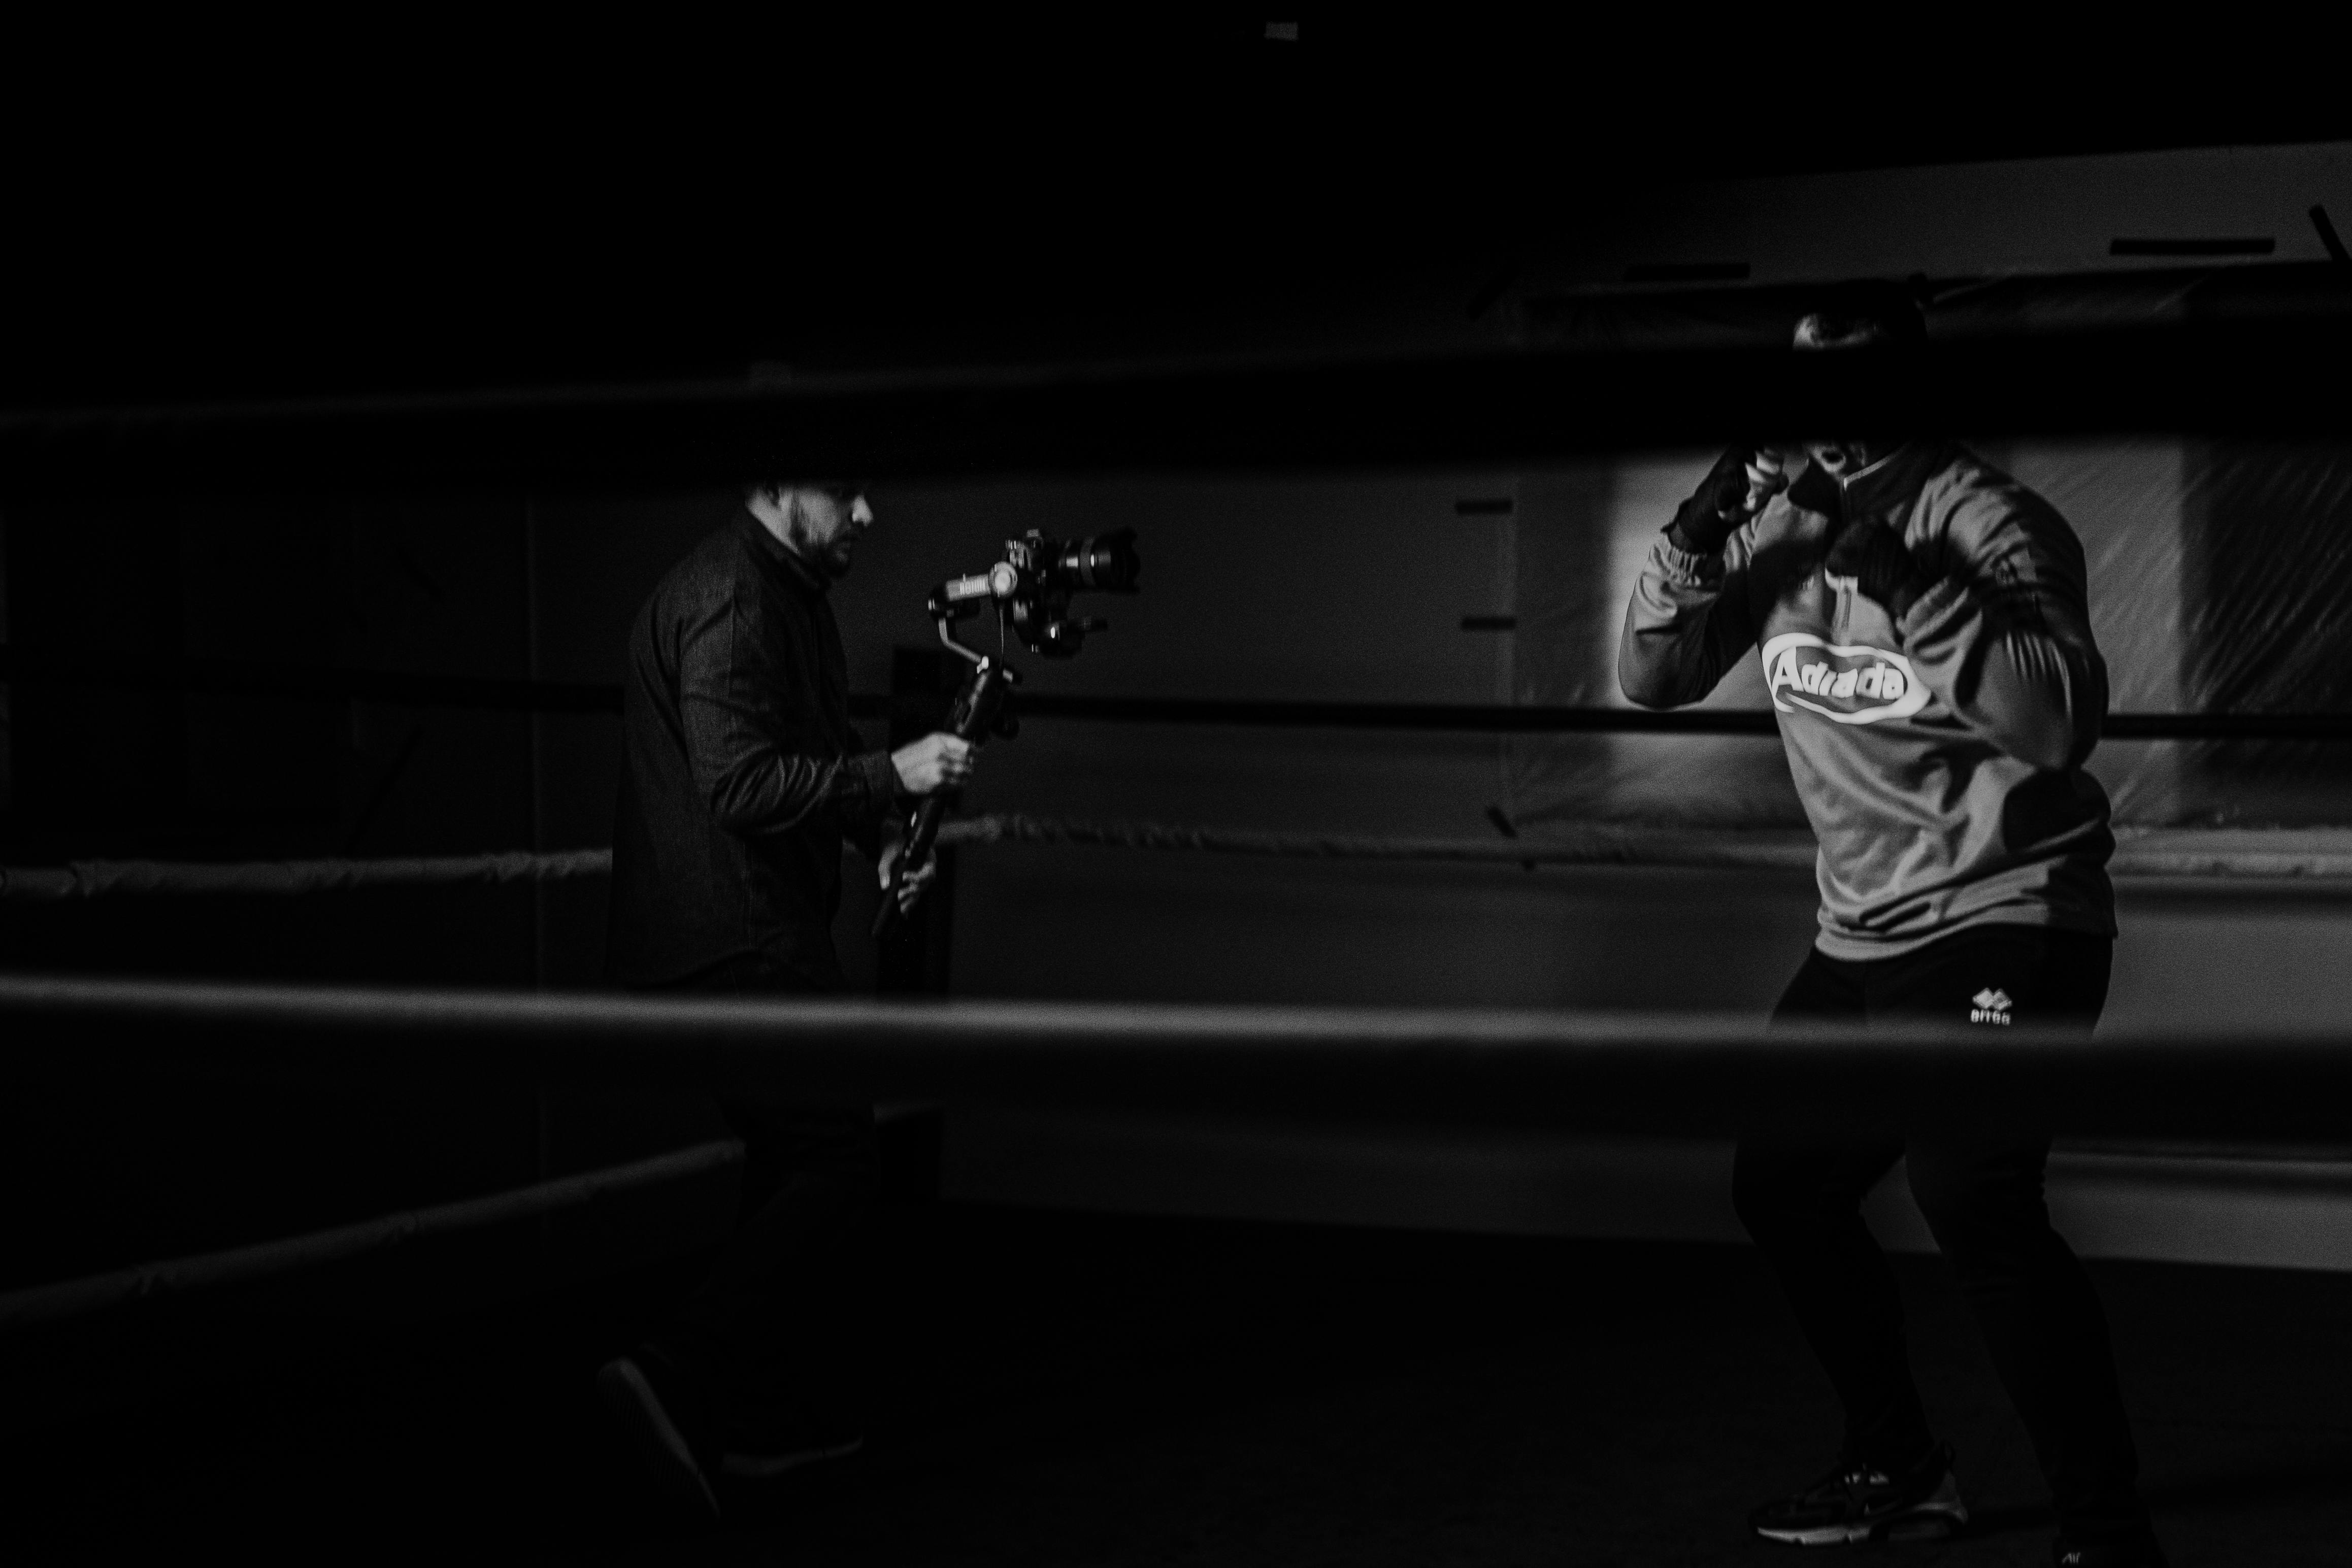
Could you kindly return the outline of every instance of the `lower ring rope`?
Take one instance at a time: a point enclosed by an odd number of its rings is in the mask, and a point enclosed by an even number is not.
[[[1815,865],[1815,840],[1805,831],[1691,830],[1635,824],[1586,823],[1548,830],[1541,836],[1504,840],[1405,837],[1243,830],[1144,821],[1097,821],[993,812],[950,822],[938,835],[941,846],[1027,843],[1282,858],[1535,866],[1604,866],[1805,872]],[[117,861],[76,862],[61,867],[0,868],[0,901],[52,902],[140,895],[299,894],[373,889],[558,882],[609,876],[610,850],[583,850],[380,860],[333,859],[226,863]],[[2109,870],[2122,878],[2248,878],[2322,882],[2352,879],[2352,831],[2122,831]]]
[[[657,1156],[477,1198],[385,1216],[373,1220],[208,1254],[162,1261],[0,1294],[0,1333],[85,1316],[142,1301],[246,1282],[379,1253],[412,1240],[468,1231],[583,1207],[608,1195],[673,1182],[739,1164],[745,1154],[741,1141],[725,1138]]]

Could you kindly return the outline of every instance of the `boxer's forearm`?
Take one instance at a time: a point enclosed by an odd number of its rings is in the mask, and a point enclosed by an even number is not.
[[[1655,544],[1630,602],[1621,640],[1618,665],[1621,688],[1629,700],[1645,707],[1670,707],[1702,700],[1755,643],[1755,632],[1748,612],[1744,561],[1696,556],[1673,545],[1671,533]]]
[[[2085,629],[2071,627],[2064,609],[2021,596],[2015,602],[1996,602],[1958,580],[1946,579],[1924,593],[1902,619],[1906,653],[1921,679],[1954,714],[2004,752],[2036,767],[2059,769],[2079,766],[2095,746],[2108,695],[2105,664]]]

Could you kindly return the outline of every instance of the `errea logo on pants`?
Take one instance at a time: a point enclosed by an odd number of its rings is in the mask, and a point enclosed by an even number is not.
[[[1969,1017],[1971,1023],[1988,1023],[2005,1026],[2011,1023],[2012,1000],[2000,988],[1987,988],[1977,993],[1971,999],[1973,1005]]]
[[[1786,713],[1799,706],[1842,724],[1866,724],[1916,715],[1927,705],[1930,695],[1903,655],[1866,645],[1833,645],[1810,633],[1788,632],[1770,638],[1760,650],[1768,685],[1774,706]]]

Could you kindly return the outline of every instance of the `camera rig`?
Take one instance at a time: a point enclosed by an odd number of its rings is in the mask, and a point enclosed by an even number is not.
[[[942,644],[972,665],[957,695],[948,721],[948,732],[977,747],[992,736],[1010,737],[1018,732],[1011,699],[1021,675],[1002,655],[1003,643],[1012,635],[1042,658],[1066,659],[1076,655],[1087,632],[1108,628],[1100,618],[1070,614],[1071,598],[1081,591],[1134,593],[1140,567],[1132,528],[1120,528],[1071,541],[1057,540],[1034,530],[1005,544],[1003,557],[982,572],[946,580],[932,589],[926,604]],[[946,805],[941,793],[923,798],[913,817],[872,931],[878,938],[901,919],[900,892],[908,877],[929,862]],[[959,641],[954,627],[992,607],[998,616],[999,653],[987,654]]]

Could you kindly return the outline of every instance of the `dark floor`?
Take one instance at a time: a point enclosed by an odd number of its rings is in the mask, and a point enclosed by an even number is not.
[[[0,1556],[12,1563],[278,1557],[833,1563],[1761,1564],[1780,1552],[1744,1536],[1743,1513],[1766,1494],[1808,1479],[1833,1454],[1835,1412],[1754,1255],[1743,1249],[1077,1217],[950,1207],[893,1213],[891,1296],[875,1442],[863,1458],[761,1494],[730,1494],[727,1531],[680,1537],[654,1517],[597,1426],[588,1375],[672,1283],[673,1270],[436,1327],[341,1331],[306,1354],[241,1352],[213,1384],[6,1444]],[[2098,1265],[2158,1521],[2176,1564],[2339,1564],[2352,1558],[2352,1278],[2137,1264]],[[1904,1260],[1922,1381],[1982,1525],[1961,1542],[1855,1552],[1921,1564],[2046,1563],[2048,1523],[2029,1453],[1937,1263]]]

